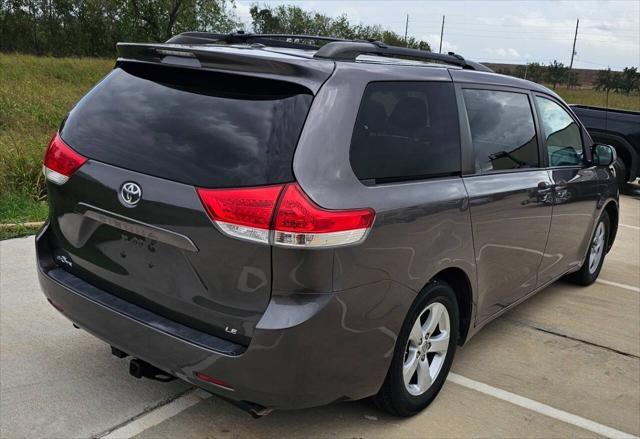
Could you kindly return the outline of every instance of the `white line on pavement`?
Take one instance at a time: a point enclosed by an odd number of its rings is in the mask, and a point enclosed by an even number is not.
[[[621,288],[636,292],[640,292],[640,287],[638,287],[630,285],[620,283],[606,280],[602,279],[597,279],[596,282]]]
[[[450,371],[447,380],[462,386],[496,398],[549,417],[610,438],[638,438],[638,437],[573,414],[507,391],[476,381],[454,373]],[[199,389],[195,389],[167,404],[157,408],[146,414],[114,430],[101,438],[103,439],[128,439],[178,414],[211,396],[212,395]]]
[[[587,419],[552,407],[547,405],[513,393],[452,373],[449,373],[448,380],[454,383],[477,391],[508,402],[538,413],[604,436],[612,438],[634,438],[637,437]]]
[[[101,438],[103,439],[128,439],[174,416],[211,396],[210,393],[197,389],[188,392],[182,396],[145,414],[114,430]]]
[[[637,437],[596,422],[507,391],[476,381],[454,373],[450,371],[447,380],[462,386],[513,404],[546,416],[610,438],[637,438]],[[211,394],[199,389],[194,389],[180,397],[141,416],[101,437],[101,439],[129,439],[152,427],[157,425],[175,416],[200,402],[209,398]]]
[[[632,228],[630,229],[640,230],[640,227],[638,226],[629,225],[623,224],[619,224],[619,226],[623,227]]]

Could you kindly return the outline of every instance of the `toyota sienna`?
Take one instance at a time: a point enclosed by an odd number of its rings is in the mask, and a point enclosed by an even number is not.
[[[607,145],[596,145],[564,101],[542,85],[499,74],[457,55],[394,47],[373,41],[348,41],[319,37],[243,34],[184,33],[163,44],[119,44],[116,67],[73,108],[48,146],[43,166],[50,207],[49,219],[36,238],[41,288],[52,305],[77,326],[107,342],[118,357],[131,357],[131,374],[165,380],[177,377],[261,414],[273,408],[302,408],[372,396],[378,406],[402,417],[416,414],[433,400],[443,385],[458,346],[463,344],[485,324],[565,275],[583,286],[594,282],[617,233],[618,195],[612,163],[616,155]]]

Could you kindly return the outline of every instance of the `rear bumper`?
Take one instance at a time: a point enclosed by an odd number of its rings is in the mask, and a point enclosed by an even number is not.
[[[391,282],[371,284],[338,293],[316,294],[273,294],[268,308],[259,323],[248,348],[172,322],[118,298],[87,283],[57,266],[50,256],[47,225],[36,238],[39,280],[42,290],[51,303],[68,319],[107,343],[197,386],[227,398],[283,409],[313,407],[339,400],[360,399],[377,393],[384,379],[391,360],[397,334],[414,296],[412,291]],[[232,390],[196,379],[196,371],[231,384]]]

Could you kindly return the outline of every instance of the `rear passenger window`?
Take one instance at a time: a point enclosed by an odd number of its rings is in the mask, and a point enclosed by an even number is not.
[[[538,147],[531,106],[527,95],[522,93],[487,90],[465,89],[463,93],[470,126],[475,158],[475,170],[479,173],[522,168],[539,167]]]
[[[455,97],[452,83],[404,82],[379,82],[368,85],[363,96],[353,132],[350,150],[350,161],[356,176],[361,180],[367,180],[377,183],[453,175],[460,173],[460,152],[459,129]]]

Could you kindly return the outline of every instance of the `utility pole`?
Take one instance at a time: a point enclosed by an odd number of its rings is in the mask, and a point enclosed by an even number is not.
[[[409,15],[408,13],[406,16],[405,33],[404,38],[405,42],[405,46],[408,46],[407,39],[408,33]]]
[[[579,19],[577,19],[575,31],[573,46],[572,51],[570,64],[569,69],[570,71],[572,68],[572,67],[574,59],[576,43],[578,30],[579,23]]]
[[[443,35],[445,22],[445,15],[443,15],[442,22],[440,38],[439,51],[440,54],[442,50]]]

